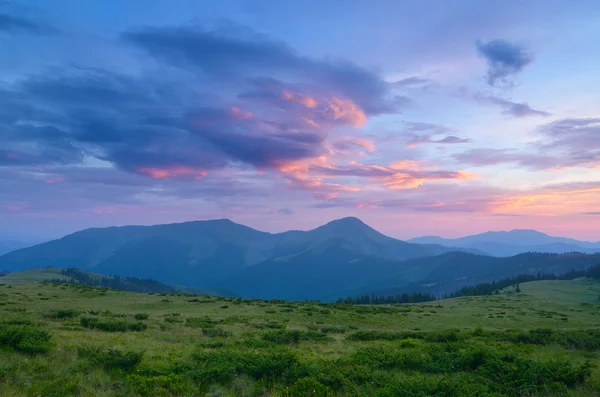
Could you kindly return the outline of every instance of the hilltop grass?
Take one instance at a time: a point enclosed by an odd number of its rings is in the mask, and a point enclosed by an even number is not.
[[[42,283],[10,284],[0,279],[0,340],[0,396],[10,396],[341,396],[597,396],[600,392],[600,369],[595,366],[600,356],[600,284],[585,279],[570,281],[541,281],[521,284],[522,293],[516,294],[509,288],[499,295],[459,298],[421,304],[382,306],[351,306],[305,302],[262,301],[177,294],[149,294],[122,292],[78,285]]]

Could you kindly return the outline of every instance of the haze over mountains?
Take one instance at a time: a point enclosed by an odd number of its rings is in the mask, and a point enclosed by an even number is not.
[[[406,241],[413,243],[426,244],[437,244],[447,246],[476,249],[493,256],[509,256],[516,255],[520,253],[531,252],[562,253],[572,252],[593,253],[600,252],[600,242],[595,242],[581,241],[569,238],[555,237],[533,230],[513,230],[509,231],[502,231],[490,232],[454,239],[449,239],[436,236],[428,236],[410,239]]]
[[[225,219],[150,226],[131,226],[87,229],[50,242],[11,252],[0,257],[0,268],[12,271],[49,266],[64,268],[74,267],[99,273],[155,279],[164,283],[230,291],[240,297],[333,300],[339,297],[375,291],[419,290],[433,286],[436,294],[451,292],[461,286],[529,272],[561,272],[584,269],[600,262],[600,254],[527,254],[506,258],[497,258],[483,255],[490,238],[477,237],[467,246],[451,247],[448,240],[436,238],[417,239],[418,243],[401,241],[381,234],[356,218],[343,218],[309,231],[291,231],[275,234],[258,231]],[[510,232],[500,244],[520,239]],[[428,244],[427,239],[439,239],[441,244]],[[546,243],[538,234],[531,234],[536,238]],[[459,244],[468,244],[459,238]]]
[[[10,240],[0,239],[0,255],[16,250],[30,246],[35,245],[35,243],[29,243],[27,242]]]

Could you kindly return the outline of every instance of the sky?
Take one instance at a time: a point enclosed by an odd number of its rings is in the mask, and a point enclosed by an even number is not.
[[[134,224],[153,224],[224,218],[269,232],[312,228],[341,217],[356,216],[383,233],[399,238],[433,235],[456,237],[493,230],[534,229],[555,235],[600,241],[600,7],[596,0],[483,2],[478,0],[280,1],[125,1],[0,1],[0,237],[16,239],[52,239],[84,228]]]

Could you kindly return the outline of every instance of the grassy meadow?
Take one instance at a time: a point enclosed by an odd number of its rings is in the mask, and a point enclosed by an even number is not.
[[[411,305],[354,306],[303,302],[263,301],[193,295],[133,293],[69,284],[40,283],[34,270],[28,274],[14,274],[0,278],[0,396],[412,396],[600,396],[600,322],[600,283],[584,279],[569,281],[543,281],[521,284],[519,295],[510,287],[498,295],[459,298]]]

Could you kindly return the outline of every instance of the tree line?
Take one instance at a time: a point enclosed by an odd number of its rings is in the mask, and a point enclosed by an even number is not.
[[[538,272],[537,274],[522,274],[489,282],[465,286],[452,293],[443,295],[443,299],[470,296],[492,295],[499,293],[502,289],[513,286],[516,293],[520,292],[520,283],[535,281],[550,280],[571,280],[582,277],[587,277],[600,280],[600,263],[585,270],[572,270],[568,272],[560,274]],[[427,292],[418,292],[406,293],[391,296],[376,296],[373,294],[366,294],[359,296],[338,299],[336,303],[355,305],[370,304],[374,305],[383,304],[414,303],[433,301],[439,299],[432,294]]]
[[[373,294],[369,295],[367,294],[355,297],[350,296],[346,298],[337,299],[336,303],[341,304],[359,305],[366,304],[370,304],[374,305],[383,304],[415,303],[434,301],[437,299],[433,294],[425,292],[415,292],[408,293],[386,296],[376,296]]]
[[[142,279],[134,277],[122,277],[115,275],[105,276],[89,273],[75,268],[61,269],[61,275],[63,277],[46,280],[47,282],[60,283],[81,284],[91,286],[110,288],[110,289],[134,292],[146,292],[167,293],[176,292],[175,288],[169,286],[155,280],[149,279]]]

